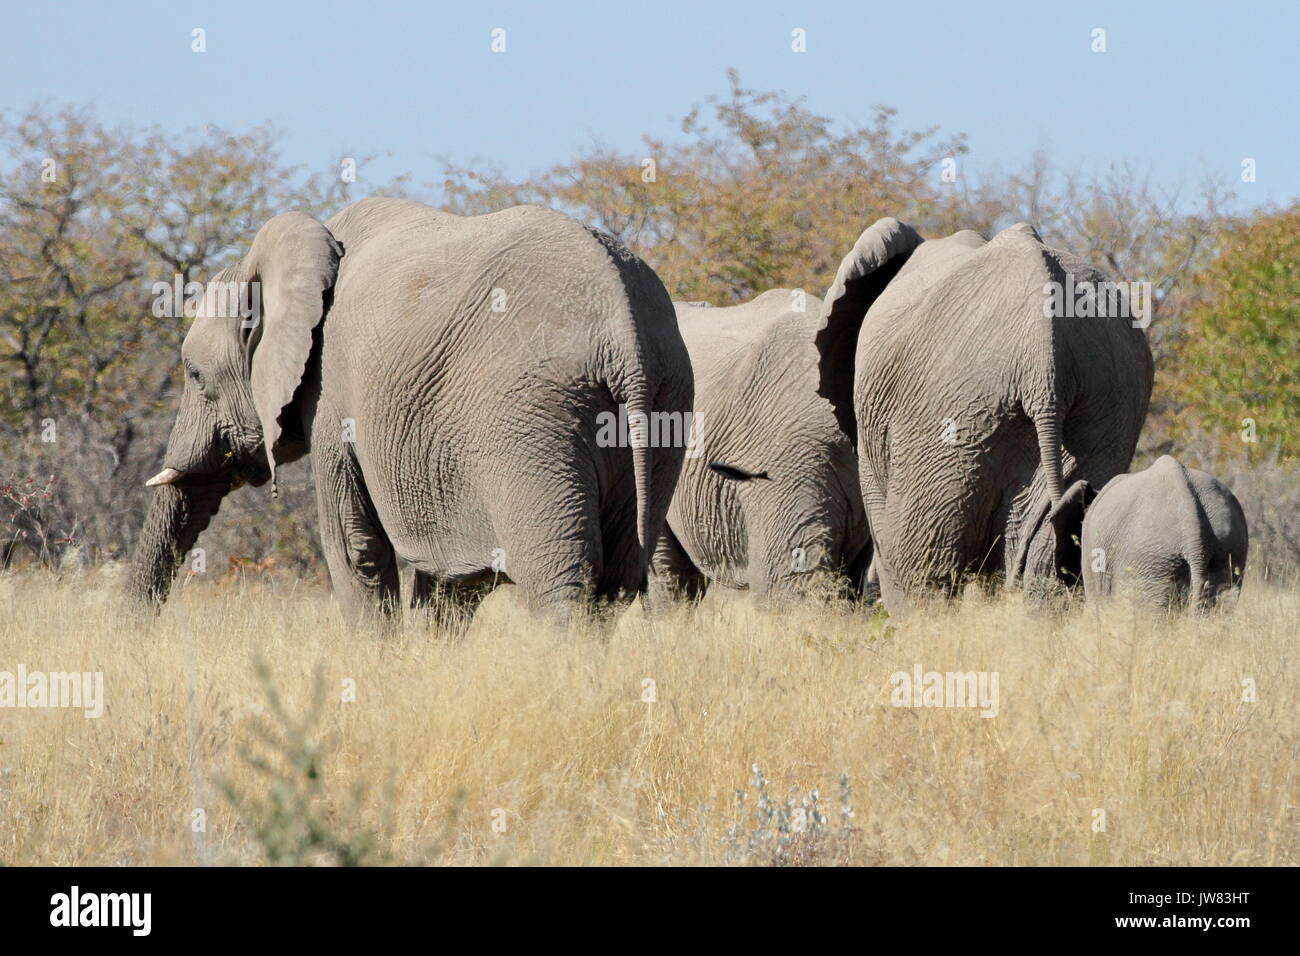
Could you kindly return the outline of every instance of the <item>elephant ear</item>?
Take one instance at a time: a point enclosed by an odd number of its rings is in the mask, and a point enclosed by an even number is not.
[[[301,383],[313,346],[314,331],[327,311],[343,249],[323,224],[300,212],[288,212],[272,218],[259,231],[244,262],[244,273],[260,284],[261,317],[252,330],[249,342],[251,354],[251,391],[262,429],[267,458],[273,480],[278,459],[284,460],[283,449],[278,447],[283,433],[282,415]]]
[[[867,311],[924,239],[910,226],[893,218],[882,218],[863,232],[848,255],[842,260],[833,283],[823,301],[821,318],[815,338],[818,354],[819,394],[831,403],[839,427],[856,447],[857,434],[853,403],[854,369],[858,335]]]

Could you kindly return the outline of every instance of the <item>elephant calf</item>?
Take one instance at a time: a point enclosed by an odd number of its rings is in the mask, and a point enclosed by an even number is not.
[[[1163,456],[1146,470],[1114,477],[1086,507],[1082,533],[1083,574],[1086,598],[1091,601],[1122,593],[1158,607],[1204,609],[1213,606],[1221,597],[1240,588],[1248,551],[1248,530],[1243,510],[1232,492],[1212,475],[1183,465],[1170,456]],[[1092,497],[1085,483],[1077,482],[1068,496]]]

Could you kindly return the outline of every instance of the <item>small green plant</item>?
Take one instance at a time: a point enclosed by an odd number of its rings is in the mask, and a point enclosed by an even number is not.
[[[264,797],[244,794],[228,781],[222,781],[222,791],[254,835],[272,865],[381,865],[392,861],[380,848],[381,832],[359,826],[367,789],[363,780],[354,785],[351,802],[341,815],[335,813],[323,786],[321,764],[325,748],[316,733],[326,699],[324,673],[316,670],[311,705],[301,720],[290,714],[275,686],[266,662],[259,660],[254,665],[270,711],[270,720],[256,720],[252,729],[265,746],[266,753],[255,753],[251,747],[240,751],[244,762],[264,777],[268,785]]]
[[[0,543],[0,570],[8,569],[19,549],[25,549],[35,563],[48,568],[57,568],[64,553],[77,544],[77,518],[63,514],[62,503],[57,496],[58,479],[54,474],[43,479],[33,476],[0,478],[0,533],[9,540]]]
[[[832,824],[821,808],[819,790],[813,789],[802,797],[790,796],[783,803],[773,802],[768,791],[768,782],[756,762],[751,768],[755,793],[755,826],[747,834],[739,823],[727,831],[728,857],[729,862],[772,866],[844,864],[849,862],[855,837],[851,799],[852,793],[847,772],[840,775],[839,786],[840,807],[838,825]],[[739,789],[736,793],[738,814],[744,816],[747,792]]]

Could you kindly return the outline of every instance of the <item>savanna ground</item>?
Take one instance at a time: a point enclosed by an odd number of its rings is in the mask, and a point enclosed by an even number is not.
[[[812,599],[766,608],[745,595],[720,593],[648,620],[639,610],[562,631],[530,618],[507,588],[492,595],[463,637],[443,638],[415,619],[390,632],[348,630],[325,589],[276,577],[184,584],[156,618],[133,616],[121,595],[120,571],[94,570],[0,575],[0,670],[103,671],[107,704],[99,720],[75,710],[0,709],[0,861],[8,864],[509,863],[570,864],[1297,864],[1300,860],[1296,687],[1300,589],[1249,578],[1237,607],[1189,621],[1127,607],[1035,609],[1016,597],[977,592],[896,623],[867,609]],[[919,664],[927,671],[997,671],[999,714],[983,719],[975,708],[895,708],[891,675]]]

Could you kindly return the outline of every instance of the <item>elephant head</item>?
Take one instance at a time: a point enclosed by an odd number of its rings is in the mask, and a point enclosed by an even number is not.
[[[826,299],[820,302],[802,290],[773,289],[742,305],[712,309],[697,303],[676,303],[679,323],[696,375],[696,413],[711,424],[703,443],[709,466],[686,464],[670,512],[670,529],[656,555],[656,573],[681,593],[698,593],[704,577],[761,593],[800,587],[814,571],[846,572],[860,590],[871,555],[853,451],[856,435],[853,395],[857,336],[867,311],[922,240],[913,229],[893,219],[882,219],[862,234],[839,268]]]
[[[181,351],[185,385],[160,472],[146,483],[156,489],[135,553],[129,588],[135,598],[154,604],[164,600],[178,564],[218,509],[224,495],[245,482],[258,486],[274,479],[276,466],[302,457],[308,450],[304,424],[294,399],[311,360],[316,331],[329,307],[342,249],[325,226],[303,213],[289,212],[270,219],[257,234],[245,258],[210,281]]]

